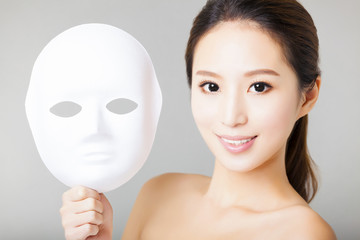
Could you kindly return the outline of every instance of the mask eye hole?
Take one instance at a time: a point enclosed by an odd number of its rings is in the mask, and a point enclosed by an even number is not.
[[[137,108],[138,104],[133,101],[129,99],[122,98],[118,98],[113,100],[106,105],[106,108],[110,111],[116,114],[125,114],[129,113],[133,111]]]
[[[81,111],[82,107],[76,103],[69,101],[63,101],[65,102],[60,102],[56,104],[52,107],[50,108],[50,112],[57,116],[65,118],[72,117],[79,113]]]

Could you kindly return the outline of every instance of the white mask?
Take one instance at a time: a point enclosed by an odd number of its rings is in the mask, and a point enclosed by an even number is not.
[[[103,192],[113,190],[128,181],[143,165],[150,152],[154,139],[161,108],[162,100],[161,92],[151,60],[145,49],[137,40],[127,33],[117,28],[102,24],[84,24],[67,30],[56,37],[45,47],[38,57],[34,65],[25,104],[26,112],[30,127],[39,153],[46,166],[55,177],[68,186],[82,185]]]

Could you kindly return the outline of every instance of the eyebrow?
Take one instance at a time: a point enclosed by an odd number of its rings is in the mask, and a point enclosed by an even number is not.
[[[216,78],[222,78],[219,74],[212,72],[201,70],[200,70],[196,72],[196,75],[208,76]]]
[[[269,69],[259,69],[251,71],[245,73],[244,75],[245,77],[249,77],[257,75],[267,75],[280,76],[280,74],[273,70]]]
[[[245,73],[244,76],[246,77],[250,77],[258,75],[267,75],[280,76],[280,74],[273,70],[269,69],[257,69]],[[208,76],[216,78],[223,78],[218,74],[213,72],[201,70],[200,70],[196,72],[196,75]]]

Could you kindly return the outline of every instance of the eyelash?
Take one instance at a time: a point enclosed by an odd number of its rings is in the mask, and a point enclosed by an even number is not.
[[[205,94],[212,94],[218,92],[220,87],[215,83],[211,81],[202,81],[199,85],[199,86]],[[268,91],[272,88],[271,84],[267,83],[269,82],[261,81],[256,81],[251,84],[249,89],[248,92],[252,92],[249,90],[254,87],[256,86],[254,85],[260,84],[266,89],[260,92],[254,91],[255,94],[260,94],[264,93]],[[216,91],[205,90],[204,87],[207,85],[211,85],[209,84],[214,84],[217,89]]]
[[[210,81],[204,81],[200,82],[199,86],[204,93],[207,94],[213,94],[219,91],[219,87],[220,88],[218,84],[214,82]],[[212,84],[216,85],[218,89],[215,91],[208,91],[203,88],[207,85],[208,85]]]
[[[255,87],[255,85],[260,84],[264,86],[265,88],[265,90],[260,92],[254,91],[255,94],[260,94],[268,92],[272,87],[271,84],[267,83],[269,82],[261,81],[258,81],[254,82],[251,84],[249,89],[248,92],[252,92],[249,90],[253,87]]]

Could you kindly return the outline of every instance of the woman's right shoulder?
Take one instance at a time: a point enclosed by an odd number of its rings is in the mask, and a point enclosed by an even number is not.
[[[168,204],[172,199],[176,198],[185,187],[187,185],[195,178],[191,175],[178,173],[167,173],[152,178],[145,183],[142,187],[137,197],[125,228],[123,236],[123,239],[140,239],[140,236],[143,230],[154,214],[166,204]]]
[[[178,204],[181,199],[186,199],[190,196],[197,193],[203,189],[209,181],[210,178],[205,176],[192,174],[174,173],[167,173],[152,178],[143,185],[138,195],[128,220],[122,239],[141,239],[141,235],[148,225],[150,223],[154,224],[153,217],[158,216],[164,213],[163,209],[171,209],[180,207]]]
[[[172,200],[177,199],[181,197],[185,197],[188,195],[198,191],[208,181],[209,177],[194,174],[174,173],[166,173],[152,178],[145,183],[142,187],[136,199],[133,209],[133,215],[141,215],[144,221],[160,208],[167,204],[171,204]]]
[[[202,188],[203,186],[207,184],[210,178],[209,177],[197,174],[173,173],[165,173],[152,178],[145,183],[142,188],[140,192],[148,197],[153,198],[161,198],[165,195],[169,196],[169,195],[173,196],[184,193],[184,192],[195,191]]]
[[[179,173],[165,173],[160,175],[159,175],[152,178],[147,181],[143,186],[143,188],[153,190],[158,190],[169,187],[170,186],[174,184],[176,184],[187,178],[187,174]]]

